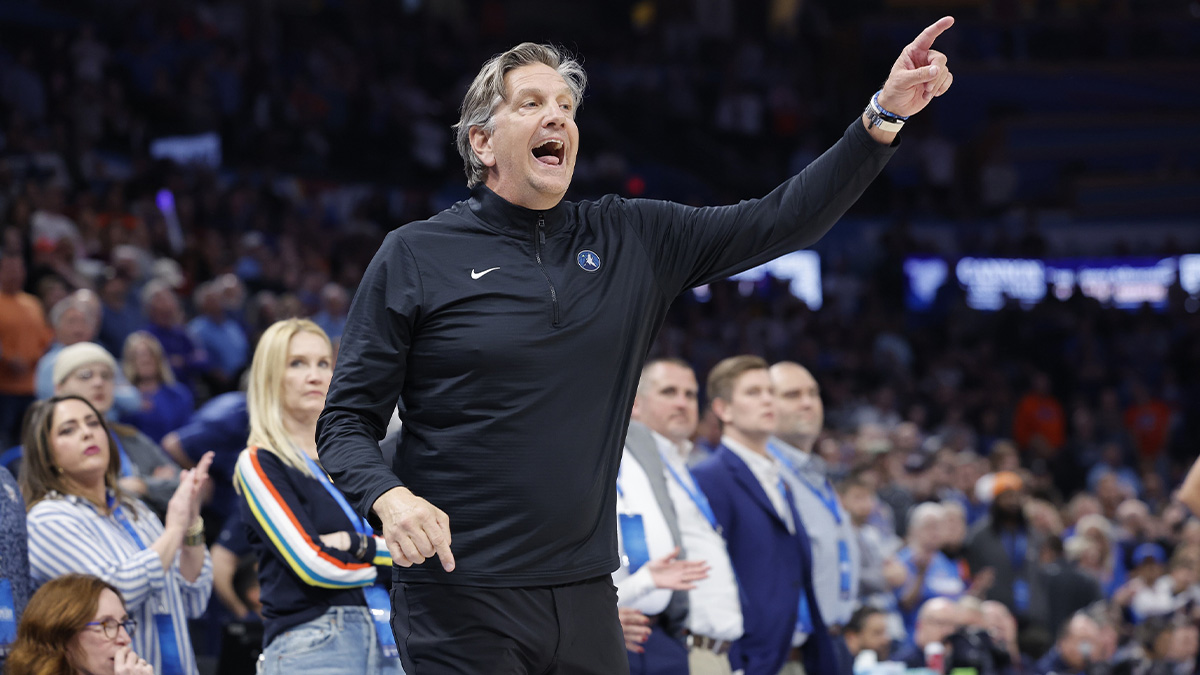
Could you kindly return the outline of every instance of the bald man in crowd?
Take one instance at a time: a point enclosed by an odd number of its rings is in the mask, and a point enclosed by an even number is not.
[[[811,539],[814,583],[819,608],[831,633],[837,635],[850,618],[857,604],[860,563],[859,549],[852,522],[828,476],[829,468],[823,459],[814,453],[814,446],[823,429],[824,412],[818,383],[807,369],[795,362],[778,362],[770,368],[778,419],[776,436],[769,446],[784,467],[783,478],[788,482],[795,505]]]
[[[925,602],[918,611],[915,630],[913,634],[913,642],[902,647],[893,655],[893,660],[904,662],[910,668],[926,667],[925,652],[926,646],[932,643],[944,643],[948,637],[962,626],[962,612],[956,600],[940,597],[935,597]]]
[[[1100,647],[1101,639],[1101,630],[1096,621],[1086,614],[1081,612],[1073,616],[1063,629],[1055,646],[1036,665],[1034,671],[1039,675],[1048,675],[1052,673],[1082,673],[1093,664],[1104,660]]]

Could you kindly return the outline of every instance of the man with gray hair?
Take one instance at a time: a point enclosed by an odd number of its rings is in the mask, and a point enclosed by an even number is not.
[[[428,219],[390,232],[363,276],[347,319],[334,378],[317,431],[322,465],[360,513],[377,520],[394,558],[393,625],[407,673],[628,673],[610,573],[618,568],[616,478],[640,367],[674,297],[689,288],[728,276],[815,242],[848,209],[891,157],[900,125],[952,84],[945,56],[931,49],[934,39],[954,22],[948,16],[925,30],[899,57],[882,89],[831,150],[764,198],[725,207],[701,208],[611,196],[592,202],[563,202],[573,174],[580,140],[575,118],[587,80],[580,65],[553,47],[524,43],[488,61],[468,89],[456,133],[472,196]],[[377,444],[398,401],[404,430],[391,468],[384,462]]]
[[[914,507],[909,515],[906,545],[898,554],[898,558],[909,568],[908,582],[897,593],[907,629],[910,635],[914,629],[918,608],[932,598],[941,597],[957,600],[965,592],[966,588],[958,569],[941,550],[945,540],[943,526],[946,516],[945,506],[935,502],[925,502]]]
[[[54,333],[54,341],[44,355],[38,361],[36,369],[36,397],[44,401],[54,395],[56,386],[53,375],[59,353],[66,347],[76,344],[95,341],[99,331],[101,314],[101,302],[96,293],[89,289],[79,289],[56,303],[51,309],[48,318]],[[139,391],[130,384],[123,374],[117,369],[112,419],[116,419],[120,412],[130,412],[140,409],[142,400]]]

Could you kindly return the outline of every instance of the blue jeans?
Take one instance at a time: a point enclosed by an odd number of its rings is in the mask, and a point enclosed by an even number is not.
[[[342,675],[348,673],[371,675],[404,675],[399,659],[382,657],[374,623],[367,608],[358,606],[339,606],[332,608],[317,618],[294,627],[275,637],[259,659],[257,675]]]

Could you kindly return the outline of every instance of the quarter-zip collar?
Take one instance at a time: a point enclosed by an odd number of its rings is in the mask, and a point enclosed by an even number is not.
[[[552,236],[565,227],[569,221],[570,207],[564,200],[549,210],[533,210],[513,204],[504,199],[483,184],[478,184],[472,191],[468,203],[473,214],[488,227],[501,233],[523,238],[529,238],[532,228],[541,217],[544,221],[544,229],[547,236]]]

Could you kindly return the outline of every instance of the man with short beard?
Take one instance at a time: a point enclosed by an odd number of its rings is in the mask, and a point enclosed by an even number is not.
[[[1037,557],[1042,545],[1041,537],[1029,528],[1024,515],[1024,505],[1027,497],[1022,479],[1016,473],[1003,471],[996,473],[992,489],[993,499],[989,515],[974,528],[967,541],[966,556],[972,575],[977,576],[988,567],[994,572],[994,582],[985,599],[1000,601],[1019,619],[1028,619],[1030,603],[1030,581],[1037,564]]]

